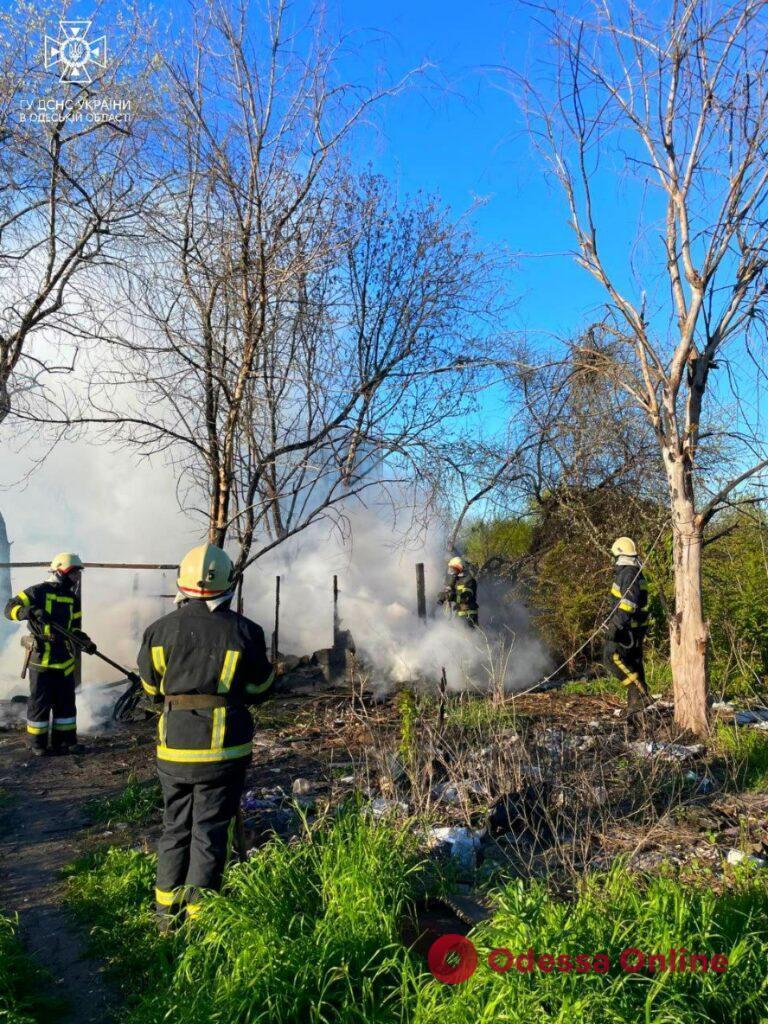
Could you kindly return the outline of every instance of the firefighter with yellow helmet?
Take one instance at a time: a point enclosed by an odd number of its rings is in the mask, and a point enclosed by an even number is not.
[[[230,826],[238,810],[247,768],[251,761],[253,725],[248,706],[264,701],[272,691],[274,677],[261,627],[230,608],[235,582],[232,560],[221,548],[206,543],[188,552],[178,568],[176,609],[147,627],[137,661],[144,691],[163,707],[158,730],[157,765],[164,803],[163,833],[159,842],[155,898],[160,927],[163,932],[186,916],[195,916],[201,891],[219,889],[228,852]]]
[[[465,622],[468,626],[475,628],[478,624],[477,582],[460,557],[456,556],[449,560],[445,582],[438,598],[438,603],[442,605],[453,615]]]
[[[49,579],[19,592],[8,601],[5,608],[5,617],[13,621],[27,621],[30,635],[25,644],[30,652],[29,663],[30,695],[28,699],[26,727],[28,742],[34,754],[82,752],[83,748],[77,741],[75,687],[80,650],[92,653],[97,648],[81,628],[82,621],[80,582],[83,563],[77,554],[63,551],[52,559]],[[77,636],[79,647],[57,633],[52,624],[65,628]]]
[[[649,694],[645,679],[643,652],[643,643],[647,627],[648,611],[648,597],[647,586],[634,542],[630,537],[619,537],[614,543],[611,550],[614,561],[614,577],[611,591],[612,605],[606,624],[606,639],[604,651],[604,660],[609,671],[627,687],[627,709],[630,714],[639,710],[648,703]]]

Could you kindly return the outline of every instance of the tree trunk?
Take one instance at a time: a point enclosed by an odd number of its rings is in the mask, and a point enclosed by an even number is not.
[[[670,651],[676,723],[680,728],[701,736],[708,734],[708,679],[707,664],[708,630],[703,616],[702,595],[702,530],[694,511],[692,503],[673,495],[673,540],[675,599],[675,611],[670,623]]]

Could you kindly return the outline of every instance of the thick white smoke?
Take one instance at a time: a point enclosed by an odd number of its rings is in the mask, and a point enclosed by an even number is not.
[[[349,516],[349,539],[343,538],[327,525],[319,525],[276,549],[251,567],[244,590],[246,612],[262,624],[269,635],[274,619],[275,575],[281,576],[280,650],[300,654],[331,645],[333,633],[332,579],[338,576],[341,627],[350,630],[357,647],[378,674],[373,683],[383,689],[388,682],[400,682],[421,677],[437,679],[445,666],[450,688],[484,691],[494,685],[510,689],[522,688],[546,673],[550,658],[528,625],[523,608],[503,605],[480,585],[480,623],[493,628],[474,631],[458,620],[447,619],[435,602],[444,579],[446,559],[444,534],[437,526],[418,541],[403,539],[411,535],[406,522],[392,525],[390,503],[354,509]],[[426,626],[416,616],[416,565],[424,562],[429,616]]]
[[[24,485],[13,485],[28,468],[29,451],[18,457],[4,450],[0,496],[14,561],[49,561],[59,550],[76,550],[84,560],[123,562],[175,562],[182,550],[199,540],[199,529],[178,512],[173,476],[164,467],[133,463],[125,455],[83,442],[60,445]],[[108,656],[129,667],[133,666],[143,626],[172,606],[158,595],[173,592],[173,572],[165,580],[160,572],[90,569],[83,576],[84,627]],[[121,674],[94,657],[85,657],[78,703],[79,727],[86,731],[103,722],[119,690],[102,690],[100,684],[119,679]],[[19,678],[24,652],[18,643],[27,626],[7,623],[0,637],[0,700],[27,693],[28,683]],[[15,592],[48,578],[45,568],[13,569],[11,585]]]
[[[360,652],[376,671],[372,683],[383,690],[393,683],[420,676],[436,680],[445,666],[450,689],[486,689],[502,677],[506,689],[519,688],[539,678],[548,669],[548,656],[530,629],[519,606],[490,608],[480,585],[481,624],[496,620],[492,635],[468,630],[461,622],[447,620],[434,603],[444,577],[446,557],[442,532],[436,527],[416,542],[407,542],[408,522],[393,522],[390,502],[351,509],[344,534],[322,521],[255,563],[247,572],[244,592],[246,613],[262,625],[269,640],[273,627],[275,575],[281,575],[280,650],[302,655],[331,645],[333,634],[332,580],[335,573],[339,579],[341,627],[350,630]],[[22,489],[6,490],[0,497],[15,561],[49,560],[58,550],[77,550],[86,561],[177,562],[186,549],[201,540],[200,524],[179,513],[172,474],[160,464],[133,463],[128,456],[81,442],[61,446]],[[132,668],[144,626],[172,608],[174,572],[89,569],[83,579],[84,627],[106,655]],[[78,697],[79,721],[84,731],[103,722],[118,691],[101,688],[121,675],[93,657],[84,657],[83,687]],[[0,652],[0,699],[26,692],[26,683],[19,679],[21,627],[11,633]],[[416,618],[415,563],[425,562],[429,619],[426,626]],[[15,591],[46,578],[44,569],[14,570],[12,583]],[[7,459],[3,467],[6,488],[20,470],[20,462]]]

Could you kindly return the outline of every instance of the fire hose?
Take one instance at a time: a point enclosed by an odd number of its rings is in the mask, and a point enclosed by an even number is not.
[[[86,652],[96,657],[125,675],[130,684],[129,688],[119,697],[115,703],[112,714],[113,719],[117,721],[125,721],[130,720],[142,696],[141,678],[134,672],[121,665],[95,648]],[[82,651],[85,651],[85,641],[77,634],[52,621],[48,620],[46,624]]]

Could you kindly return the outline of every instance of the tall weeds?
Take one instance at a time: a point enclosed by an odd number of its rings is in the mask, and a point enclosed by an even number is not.
[[[697,887],[666,876],[644,879],[618,864],[610,873],[591,873],[566,898],[555,896],[544,882],[514,880],[494,892],[495,915],[471,934],[481,956],[476,973],[461,986],[438,983],[400,939],[400,922],[412,902],[435,878],[418,852],[415,832],[391,822],[376,822],[351,806],[331,822],[323,821],[289,844],[273,840],[246,864],[231,867],[223,894],[206,898],[200,917],[169,939],[154,932],[150,900],[154,859],[150,855],[114,849],[73,866],[69,881],[69,902],[91,926],[95,948],[110,960],[129,998],[127,1021],[131,1024],[455,1024],[527,1024],[531,1021],[595,1024],[763,1024],[768,1018],[768,884],[759,874],[738,873],[724,892],[715,892],[705,874]],[[568,955],[606,953],[612,965],[607,974],[493,972],[484,958],[492,948]],[[625,973],[618,969],[619,954],[630,946],[649,954],[682,947],[692,953],[727,956],[726,973]]]

